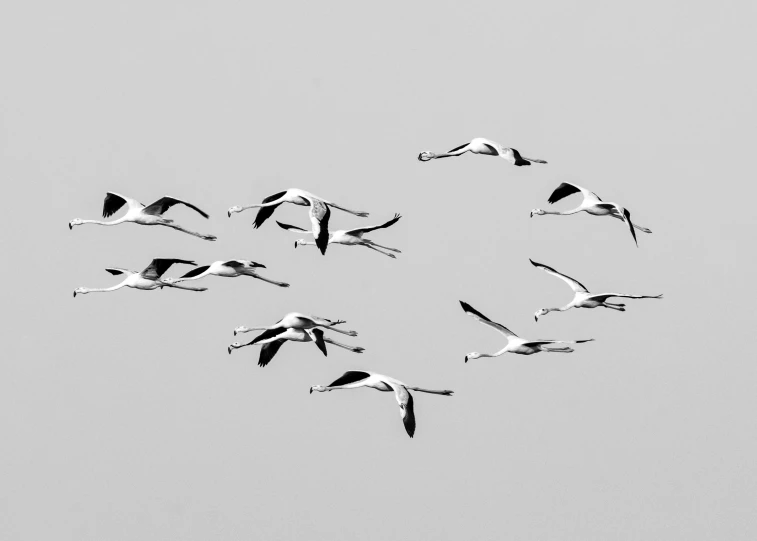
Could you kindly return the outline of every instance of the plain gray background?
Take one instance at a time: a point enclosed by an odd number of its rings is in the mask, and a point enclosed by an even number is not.
[[[754,336],[755,69],[755,3],[435,2],[420,3],[29,2],[4,5],[0,19],[0,175],[3,185],[3,337],[0,385],[0,538],[16,540],[467,539],[755,539],[757,499],[755,365],[747,340]],[[348,207],[372,212],[368,220],[333,211],[332,229],[380,223],[400,211],[404,219],[370,238],[404,251],[395,261],[360,247],[300,248],[272,220],[254,231],[254,210],[226,218],[228,206],[252,203],[288,187],[302,188]],[[71,299],[76,286],[107,287],[119,281],[102,270],[115,265],[141,271],[153,257],[179,257],[203,262],[247,257],[268,265],[264,275],[293,284],[285,290],[247,278],[206,280],[207,293],[126,290]],[[359,338],[333,337],[367,348],[362,357],[333,347],[327,359],[311,344],[286,344],[267,369],[256,367],[258,349],[225,354],[235,326],[273,323],[290,310],[347,320]],[[84,226],[68,231],[70,218],[98,218],[108,189],[148,203],[166,194],[191,201],[212,214],[209,222],[179,206],[169,212],[180,224],[220,237],[214,244],[164,228]],[[349,368],[371,369],[419,386],[455,389],[454,398],[416,394],[417,437],[406,437],[392,395],[368,390],[308,395],[310,385],[328,383]],[[586,216],[528,218],[561,181],[573,181],[629,208],[637,222],[654,230],[635,246],[623,223]],[[527,338],[596,338],[570,355],[507,356],[463,363],[466,352],[499,350],[504,340],[461,312],[459,298]],[[533,320],[537,308],[562,305],[572,297],[566,285],[529,265],[529,257],[572,275],[594,290],[666,295],[664,300],[629,301],[627,313],[578,309]],[[420,150],[442,151],[484,136],[550,163],[517,169],[500,159],[471,155],[426,163],[415,161]],[[307,211],[290,205],[279,208],[273,218],[307,227]]]

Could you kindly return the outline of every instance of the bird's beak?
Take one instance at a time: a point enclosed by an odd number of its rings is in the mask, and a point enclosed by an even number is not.
[[[228,354],[231,354],[232,351],[232,347],[230,346],[227,348]]]
[[[533,212],[530,212],[530,216],[532,219],[533,215]]]
[[[227,214],[230,219],[231,213],[230,209],[228,212],[227,210]]]
[[[298,243],[299,242],[295,241],[294,246],[296,248],[298,247]]]
[[[73,298],[75,298],[77,293],[76,292],[75,290],[73,293]]]
[[[465,363],[469,362],[468,361],[468,356],[465,356]]]
[[[238,335],[237,334],[236,328],[233,332],[234,336]]]
[[[70,230],[72,230],[73,227],[71,223],[68,224]]]
[[[534,318],[535,318],[535,322],[538,322],[538,316],[535,315]]]
[[[313,391],[312,386],[309,391],[309,394],[312,394]]]

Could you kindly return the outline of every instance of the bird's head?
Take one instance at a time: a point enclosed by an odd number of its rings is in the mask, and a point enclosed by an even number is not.
[[[240,343],[238,342],[234,342],[228,346],[227,350],[229,354],[235,349],[242,347]]]
[[[229,208],[227,212],[229,218],[233,213],[237,213],[242,211],[242,208],[239,206],[233,206]]]
[[[420,153],[419,154],[417,158],[417,159],[422,162],[429,161],[435,157],[435,153],[428,151],[424,151]]]
[[[482,355],[478,352],[472,352],[465,356],[465,360],[466,364],[469,360],[476,359],[477,359]]]
[[[235,336],[239,333],[245,333],[251,331],[251,329],[245,326],[238,326],[233,331]]]
[[[545,213],[545,211],[541,209],[533,209],[530,213],[530,217],[532,217],[535,215],[544,215]]]
[[[70,231],[75,226],[83,224],[83,220],[77,218],[72,220],[68,223]]]
[[[326,390],[324,386],[320,385],[315,385],[310,387],[310,394],[314,393],[312,392],[314,391],[323,392]]]
[[[80,288],[76,288],[73,292],[73,297],[75,298],[77,294],[85,294],[89,292],[89,291],[87,288],[83,287],[78,287]]]
[[[305,244],[306,240],[304,239],[299,239],[294,242],[295,249],[296,248],[300,245]]]
[[[538,322],[539,318],[544,315],[548,313],[549,311],[548,309],[542,308],[535,312],[534,318],[535,316],[535,321]]]

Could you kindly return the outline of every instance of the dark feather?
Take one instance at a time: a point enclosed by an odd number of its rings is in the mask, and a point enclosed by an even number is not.
[[[347,371],[340,377],[329,385],[327,387],[335,387],[349,384],[357,382],[369,378],[370,374],[360,371]]]
[[[266,339],[272,338],[287,331],[287,328],[279,327],[281,328],[268,329],[263,332],[250,342],[250,344],[254,344]]]
[[[315,338],[315,343],[325,356],[327,356],[327,351],[326,344],[323,338],[324,333],[322,329],[311,329],[311,332]]]
[[[143,209],[142,213],[151,215],[160,216],[172,207],[178,204],[182,204],[194,210],[200,214],[205,218],[209,218],[209,215],[194,205],[190,203],[168,196],[164,196]]]
[[[492,155],[496,155],[495,156],[499,155],[499,151],[494,147],[493,146],[486,143],[484,143],[484,146],[491,150]]]
[[[276,223],[283,229],[292,231],[298,231],[307,233],[307,230],[299,227],[288,224],[282,223],[277,221]]]
[[[104,200],[102,217],[105,218],[112,216],[115,213],[126,203],[125,199],[111,192],[107,192]]]
[[[480,312],[479,312],[470,305],[467,303],[463,301],[459,301],[464,311],[472,313],[485,320],[490,322],[494,322]]]
[[[447,152],[448,153],[456,152],[457,151],[462,149],[470,144],[471,143],[466,143],[464,144],[459,146]]]
[[[529,261],[536,267],[541,267],[548,270],[566,277],[580,285],[587,292],[588,292],[588,288],[587,288],[582,284],[578,281],[573,278],[566,275],[557,271],[551,267],[548,266],[540,263],[535,262],[529,258]]]
[[[416,424],[414,412],[414,403],[412,395],[408,391],[408,399],[407,403],[404,408],[405,414],[403,418],[403,423],[405,427],[406,431],[411,438],[413,438],[416,427]]]
[[[631,220],[631,215],[629,210],[624,208],[624,214],[628,224],[630,231],[637,246],[638,248],[638,243],[635,231],[635,229]]]
[[[178,259],[155,259],[140,273],[142,277],[149,280],[156,280],[162,276],[174,263],[179,263],[192,265],[196,265],[196,262]]]
[[[561,183],[558,188],[554,190],[548,200],[549,203],[552,204],[558,201],[567,196],[581,191],[571,184],[567,183]]]
[[[276,354],[281,347],[287,340],[279,339],[263,345],[261,349],[259,357],[258,366],[263,367],[267,366]]]
[[[314,228],[315,243],[323,255],[325,255],[329,238],[328,225],[331,212],[329,206],[320,201],[313,201],[311,204],[311,221],[315,219]],[[315,227],[317,223],[317,228]]]
[[[187,273],[180,278],[188,278],[200,275],[201,274],[206,271],[209,267],[209,266],[205,265],[207,266],[201,266],[191,270]]]
[[[273,214],[275,210],[281,203],[267,207],[263,207],[259,209],[254,222],[254,228],[258,228]],[[262,203],[269,203],[285,196],[287,192],[285,191],[267,197],[263,199]]]
[[[120,269],[114,268],[106,268],[105,270],[111,274],[114,275],[119,275],[124,273],[124,271]]]
[[[509,149],[513,152],[514,161],[515,159],[514,165],[519,166],[530,166],[531,164],[528,160],[524,159],[516,149],[512,148]]]
[[[348,231],[348,233],[358,234],[358,233],[362,234],[379,229],[383,228],[387,228],[396,223],[402,216],[396,212],[394,217],[390,220],[381,225],[373,226],[362,228],[358,228]]]

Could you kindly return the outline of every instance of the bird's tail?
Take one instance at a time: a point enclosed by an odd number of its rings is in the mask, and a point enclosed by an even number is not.
[[[408,389],[419,392],[449,396],[453,395],[453,391],[449,390],[433,390],[415,387],[408,387]]]

